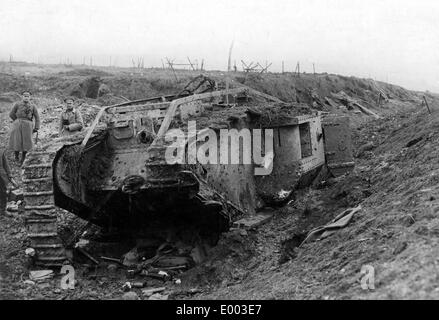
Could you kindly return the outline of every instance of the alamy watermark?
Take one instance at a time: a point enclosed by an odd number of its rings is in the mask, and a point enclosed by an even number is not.
[[[165,140],[172,143],[166,150],[165,157],[168,164],[194,164],[198,163],[203,164],[242,164],[246,165],[255,164],[254,175],[268,175],[272,172],[274,155],[273,148],[273,129],[253,129],[243,128],[239,130],[235,129],[219,129],[219,138],[216,131],[208,128],[198,131],[196,127],[196,121],[189,121],[187,133],[180,129],[172,129],[167,132],[165,136]]]
[[[60,271],[61,274],[64,274],[61,279],[60,284],[61,288],[65,290],[70,289],[74,289],[75,287],[75,270],[73,266],[69,265],[63,265]]]
[[[362,278],[361,279],[361,288],[364,290],[374,290],[375,288],[375,270],[373,266],[369,265],[363,265],[361,269],[361,274],[364,274]]]

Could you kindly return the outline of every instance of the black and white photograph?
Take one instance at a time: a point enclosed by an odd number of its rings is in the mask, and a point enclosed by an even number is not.
[[[0,0],[0,300],[130,300],[167,301],[163,312],[180,317],[269,316],[264,301],[331,300],[439,300],[439,2],[432,0],[45,0]]]

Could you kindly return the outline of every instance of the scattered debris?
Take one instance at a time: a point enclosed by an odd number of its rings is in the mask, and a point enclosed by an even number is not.
[[[115,273],[117,271],[118,267],[116,264],[110,264],[107,266],[107,270],[112,273]]]
[[[409,142],[404,146],[408,148],[416,144],[422,140],[423,138],[423,136],[420,136],[416,138],[409,141]]]
[[[354,105],[358,107],[361,111],[372,116],[376,119],[380,119],[381,118],[378,114],[363,106],[357,102],[355,102]]]
[[[400,242],[395,248],[393,252],[394,255],[397,255],[404,251],[407,247],[407,242]]]
[[[53,270],[38,270],[36,271],[30,271],[29,279],[32,281],[39,281],[52,278],[54,275],[54,274]]]
[[[126,293],[122,296],[122,300],[140,300],[140,299],[137,293],[132,291]]]
[[[134,282],[130,285],[134,288],[141,288],[145,287],[146,283],[147,282]]]
[[[114,258],[102,256],[101,255],[100,259],[105,261],[114,262],[118,263],[119,264],[123,265],[123,261],[121,261],[121,259]]]
[[[194,261],[189,257],[185,256],[174,256],[167,255],[160,257],[153,263],[152,264],[154,267],[166,269],[170,268],[175,269],[187,269],[194,265]]]
[[[158,274],[159,275],[161,275],[165,277],[169,277],[169,274],[168,273],[163,271],[159,271]]]
[[[139,261],[139,255],[137,251],[137,249],[136,247],[124,255],[123,261],[123,265],[128,267],[132,267],[137,266],[137,265]]]
[[[280,190],[277,196],[280,201],[282,201],[290,197],[290,196],[292,192],[292,190],[287,191],[282,189],[281,192]]]
[[[160,287],[156,288],[150,288],[142,290],[142,294],[148,297],[156,293],[162,292],[166,290],[166,288],[164,287]]]
[[[75,242],[75,248],[84,248],[89,245],[89,240],[84,239],[80,239],[76,244]]]
[[[236,228],[242,228],[247,230],[251,230],[256,228],[267,222],[272,218],[272,214],[266,213],[257,214],[253,216],[247,217],[234,222],[233,226]]]
[[[35,249],[31,248],[27,248],[25,251],[26,256],[33,257],[35,256]]]
[[[313,241],[315,239],[322,239],[327,237],[333,234],[339,229],[344,228],[350,221],[355,213],[361,210],[361,205],[357,206],[358,207],[348,209],[344,211],[332,220],[331,222],[324,226],[316,228],[310,231],[305,239],[299,247],[300,247],[304,244],[309,241]]]
[[[374,143],[373,142],[369,142],[363,145],[359,148],[357,153],[356,156],[358,158],[364,155],[365,153],[365,152],[373,150],[376,147]]]
[[[155,293],[151,295],[148,299],[149,300],[168,300],[169,295],[162,295],[159,293]]]
[[[132,288],[131,282],[125,282],[123,286],[122,285],[122,290],[125,291],[130,291]]]
[[[201,289],[195,288],[190,288],[188,292],[192,294],[194,294],[201,293],[202,291]]]
[[[150,271],[142,270],[141,274],[147,277],[164,281],[170,280],[171,276],[170,277],[167,273],[165,274],[159,274],[158,272],[154,272]]]
[[[81,248],[78,247],[75,249],[86,257],[96,265],[99,265],[99,261],[97,260],[88,253],[88,252]]]
[[[15,202],[18,204],[19,201],[23,201],[24,199],[23,193],[23,189],[19,188],[19,189],[12,190],[8,195],[8,201]]]
[[[138,272],[139,271],[132,269],[130,269],[126,271],[127,277],[128,278],[132,279]]]
[[[18,203],[17,203],[13,201],[7,204],[7,206],[6,210],[10,212],[18,212],[19,208]]]

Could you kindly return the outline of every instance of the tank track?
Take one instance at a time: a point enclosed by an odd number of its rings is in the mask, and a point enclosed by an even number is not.
[[[35,262],[36,265],[46,267],[60,267],[68,260],[65,245],[72,242],[89,226],[90,222],[84,221],[84,225],[79,227],[69,240],[63,241],[58,232],[57,218],[60,209],[56,207],[54,195],[54,161],[58,151],[65,145],[63,142],[54,142],[45,146],[40,146],[29,152],[22,167],[23,192],[25,205],[25,222],[27,233],[27,237],[30,241],[30,246],[36,251]],[[200,180],[200,189],[196,196],[201,206],[204,210],[216,212],[219,216],[210,222],[216,224],[219,232],[224,231],[228,224],[238,216],[242,215],[241,210],[233,205],[218,193],[213,190],[205,181]]]
[[[57,209],[54,201],[53,178],[53,162],[57,152],[63,145],[55,144],[45,148],[36,148],[30,152],[28,154],[22,168],[23,187],[25,206],[25,223],[27,232],[27,236],[30,241],[30,246],[36,251],[35,264],[40,266],[53,267],[61,266],[67,259],[65,248],[57,232]]]

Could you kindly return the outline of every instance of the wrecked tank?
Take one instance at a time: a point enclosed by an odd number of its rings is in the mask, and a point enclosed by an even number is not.
[[[253,216],[264,207],[290,200],[294,189],[315,178],[325,165],[337,176],[348,171],[353,167],[348,121],[335,117],[326,117],[304,105],[292,105],[246,87],[217,91],[214,83],[203,78],[200,85],[192,84],[177,95],[132,101],[102,108],[87,131],[69,137],[57,139],[30,152],[23,166],[23,176],[27,231],[30,245],[36,250],[36,263],[47,266],[60,266],[66,259],[65,247],[73,244],[81,229],[67,239],[61,239],[57,229],[57,211],[64,209],[105,230],[120,230],[133,236],[139,233],[159,236],[163,238],[176,237],[190,243],[201,239],[215,246],[221,233],[242,217]],[[248,148],[239,149],[237,159],[241,160],[249,153],[252,159],[255,147],[264,161],[258,163],[241,161],[235,163],[212,161],[204,163],[189,160],[191,147],[197,150],[206,140],[219,139],[224,131],[238,133],[237,144],[246,139],[242,129],[272,130],[262,140],[273,146],[268,155],[251,140]],[[189,137],[191,121],[196,121],[196,132],[203,131],[206,135],[199,139],[167,139],[167,133],[176,128]],[[203,148],[204,156],[219,159],[224,143],[218,141],[206,152]],[[172,148],[182,150],[183,156],[170,164],[168,153]],[[231,134],[225,141],[227,148],[235,143]],[[257,175],[258,170],[267,171]]]

